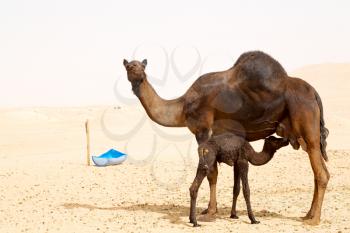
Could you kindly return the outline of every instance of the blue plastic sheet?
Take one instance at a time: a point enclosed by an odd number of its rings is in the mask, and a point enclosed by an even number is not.
[[[113,149],[112,149],[99,156],[92,156],[92,159],[96,166],[102,166],[115,165],[123,163],[126,160],[127,156],[127,155],[123,153]]]

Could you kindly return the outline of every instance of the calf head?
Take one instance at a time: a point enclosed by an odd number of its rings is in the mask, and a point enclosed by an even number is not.
[[[265,139],[264,149],[265,148],[271,151],[276,151],[282,147],[287,146],[289,143],[288,139],[282,138],[277,138],[273,136],[271,136]]]
[[[205,170],[206,170],[207,174],[213,168],[216,161],[217,151],[214,146],[209,144],[210,143],[203,143],[198,146],[199,163],[199,168]]]

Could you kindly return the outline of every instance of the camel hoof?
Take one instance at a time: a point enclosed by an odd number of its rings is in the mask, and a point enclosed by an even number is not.
[[[193,227],[200,227],[201,225],[197,223],[193,223]]]
[[[230,218],[235,219],[239,219],[239,217],[235,214],[231,214]]]
[[[208,208],[204,210],[201,212],[201,215],[205,215],[209,214],[213,215],[217,213],[217,209],[216,207],[214,211],[213,212],[210,208],[210,211]]]
[[[300,218],[303,220],[313,219],[312,218],[312,217],[308,212],[308,214]]]
[[[255,221],[251,221],[251,224],[259,224],[260,222],[261,221],[253,220]]]
[[[320,224],[320,220],[315,218],[310,218],[312,219],[307,219],[303,221],[304,224],[312,226],[315,226]]]
[[[206,209],[202,211],[201,214],[203,215],[208,214],[208,209]]]
[[[204,214],[206,215],[202,215],[198,217],[198,220],[204,222],[213,222],[215,219],[215,215],[211,214]]]

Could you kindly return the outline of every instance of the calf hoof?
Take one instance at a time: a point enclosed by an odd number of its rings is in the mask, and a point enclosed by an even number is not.
[[[189,218],[189,223],[193,223],[193,224],[197,221],[192,218]]]
[[[197,223],[193,223],[193,227],[200,227],[201,225]]]
[[[260,222],[261,221],[254,220],[250,222],[252,223],[250,224],[259,224]]]
[[[239,219],[239,217],[235,214],[231,214],[230,218],[235,219]]]

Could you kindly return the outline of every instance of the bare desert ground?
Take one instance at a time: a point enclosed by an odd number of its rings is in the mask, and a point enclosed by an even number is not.
[[[322,221],[320,225],[315,227],[304,225],[299,218],[304,215],[310,206],[313,192],[313,177],[307,154],[300,150],[296,151],[289,147],[279,150],[274,159],[267,165],[260,167],[251,166],[249,176],[253,209],[260,224],[256,225],[249,224],[243,194],[239,198],[238,208],[240,217],[237,221],[229,218],[232,196],[232,168],[223,164],[219,168],[218,193],[218,204],[219,212],[214,222],[200,222],[203,226],[195,229],[188,223],[189,205],[189,187],[194,177],[197,162],[196,145],[194,138],[186,129],[174,129],[157,126],[149,120],[140,105],[132,106],[103,106],[72,108],[9,108],[0,110],[0,232],[148,232],[350,232],[350,146],[348,142],[350,134],[350,78],[350,64],[324,64],[305,67],[294,72],[295,76],[303,78],[312,84],[319,91],[325,106],[326,124],[330,131],[328,142],[329,163],[327,163],[331,176],[324,202]],[[86,166],[84,121],[90,118],[91,130],[92,154],[97,155],[112,147],[128,153],[129,159],[122,165],[107,167]],[[206,180],[200,189],[198,201],[198,212],[205,208],[209,199],[209,189]],[[256,142],[253,147],[260,150],[262,142]]]

